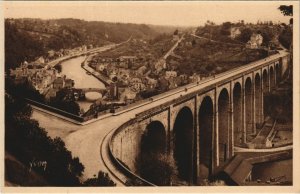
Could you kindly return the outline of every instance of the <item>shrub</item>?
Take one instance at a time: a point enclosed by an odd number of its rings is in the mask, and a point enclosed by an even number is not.
[[[170,185],[177,175],[177,168],[175,164],[175,162],[171,156],[162,154],[152,153],[142,157],[141,162],[140,169],[140,173],[143,178],[156,185],[162,186],[166,186]]]
[[[33,171],[44,177],[50,185],[57,186],[76,186],[80,185],[79,177],[83,174],[84,167],[80,162],[78,158],[72,158],[71,152],[65,148],[65,143],[59,138],[53,139],[49,137],[44,129],[40,127],[38,122],[32,119],[30,119],[32,111],[30,106],[29,106],[23,101],[15,99],[14,97],[7,94],[5,99],[6,105],[5,118],[5,150],[12,154],[26,166]],[[43,166],[39,165],[43,163]]]
[[[87,179],[83,184],[83,186],[116,186],[116,185],[110,178],[107,173],[100,171],[98,173],[98,177]]]

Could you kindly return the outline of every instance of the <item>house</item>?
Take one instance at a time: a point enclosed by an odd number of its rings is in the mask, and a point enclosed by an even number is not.
[[[157,86],[159,90],[164,91],[168,90],[169,86],[169,84],[168,79],[167,81],[164,77],[160,77],[158,80],[158,82]]]
[[[74,85],[74,80],[70,79],[66,79],[64,85],[65,88],[72,88]]]
[[[53,82],[53,88],[58,90],[63,88],[64,86],[64,79],[61,77],[57,77]]]
[[[22,76],[26,77],[27,75],[27,68],[23,67],[17,67],[15,70],[11,69],[10,70],[10,76],[14,76],[15,78],[24,77]]]
[[[259,34],[253,33],[251,36],[249,41],[247,42],[246,47],[246,48],[255,49],[259,48],[261,45],[263,41],[263,38],[261,34]]]
[[[240,35],[241,33],[240,29],[236,27],[232,27],[230,30],[230,38],[233,39],[234,39]]]
[[[129,77],[129,73],[130,71],[126,69],[119,69],[118,71],[118,75],[117,73],[118,78],[126,79],[126,81]]]
[[[147,87],[148,89],[152,89],[156,87],[158,82],[156,79],[151,79],[153,78],[146,77],[147,81]]]
[[[109,94],[111,99],[114,100],[118,100],[119,98],[119,93],[118,88],[119,90],[117,83],[113,82],[112,82],[109,87]]]
[[[55,51],[53,50],[51,50],[47,52],[48,56],[48,58],[53,58],[55,54]]]
[[[116,82],[118,80],[117,73],[114,71],[113,70],[110,74],[109,78],[111,79],[109,80],[113,80],[111,81]]]
[[[47,100],[51,100],[49,99],[54,98],[56,97],[56,94],[58,90],[53,88],[50,88],[46,94],[45,97]]]
[[[119,58],[120,62],[126,61],[127,62],[133,62],[138,58],[135,56],[120,56]]]
[[[188,81],[189,77],[185,74],[183,74],[178,77],[181,79],[181,82],[184,86],[184,84],[188,84],[189,79]]]
[[[165,78],[168,79],[172,77],[177,77],[177,72],[175,71],[166,71],[165,74]]]
[[[82,51],[86,51],[87,50],[87,46],[85,45],[82,46]]]
[[[189,82],[192,83],[200,81],[201,79],[200,75],[194,74],[191,76],[189,76]]]
[[[166,69],[167,65],[166,64],[166,60],[164,59],[159,59],[159,60],[155,65],[156,72],[158,72],[158,73],[164,69]]]
[[[45,61],[44,57],[40,56],[42,57],[40,57],[34,62],[39,63],[45,63]]]
[[[130,88],[134,91],[142,91],[146,89],[144,88],[146,88],[144,83],[141,82],[143,81],[139,78],[135,77],[136,78],[132,78],[130,81]]]
[[[237,154],[231,159],[221,168],[217,170],[215,177],[217,179],[225,181],[227,185],[245,185],[248,179],[251,179],[251,172],[253,167],[250,161],[246,159],[246,158],[239,154]]]
[[[119,62],[118,65],[119,69],[120,68],[128,69],[129,67],[129,66],[128,62],[122,61],[124,62]]]
[[[128,88],[125,88],[120,97],[121,100],[128,104],[133,102],[135,100],[136,96],[137,93]]]
[[[147,71],[147,67],[145,66],[140,66],[142,67],[138,68],[137,73],[141,75],[142,75]]]
[[[173,41],[178,41],[180,38],[178,34],[177,35],[173,35]]]
[[[105,68],[106,70],[107,65],[103,64],[99,64],[99,66],[98,64],[96,68],[98,71],[102,71],[100,72],[104,71]]]
[[[170,77],[168,81],[169,81],[169,89],[173,89],[178,87],[176,80],[174,77]]]

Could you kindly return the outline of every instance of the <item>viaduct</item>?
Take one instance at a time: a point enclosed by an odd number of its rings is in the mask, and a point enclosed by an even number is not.
[[[264,122],[264,95],[272,90],[281,80],[284,75],[289,69],[290,55],[285,51],[280,51],[280,53],[226,72],[168,92],[164,94],[154,97],[149,100],[153,105],[151,109],[144,110],[136,114],[134,118],[130,118],[112,133],[108,147],[111,158],[115,160],[116,167],[129,172],[138,176],[140,159],[149,153],[154,152],[160,152],[164,154],[170,154],[176,162],[180,178],[190,183],[194,183],[203,178],[207,178],[214,173],[217,168],[222,166],[226,161],[234,155],[234,147],[247,144],[249,135],[256,133],[257,127]],[[145,146],[141,142],[146,141],[150,146]],[[116,111],[115,117],[119,117]]]

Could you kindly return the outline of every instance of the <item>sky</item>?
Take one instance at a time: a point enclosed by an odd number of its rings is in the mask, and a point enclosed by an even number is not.
[[[227,2],[207,1],[182,1],[172,2],[168,1],[134,2],[127,1],[127,2],[106,1],[94,2],[90,1],[84,2],[75,1],[71,2],[64,2],[60,1],[56,2],[26,2],[22,1],[10,2],[4,1],[4,18],[39,18],[44,19],[67,18],[76,18],[91,21],[102,21],[128,23],[138,23],[162,25],[185,26],[197,26],[202,25],[208,20],[212,21],[218,24],[228,21],[233,22],[242,21],[256,23],[258,20],[263,21],[283,22],[288,23],[290,17],[282,15],[278,8],[283,2],[273,1],[256,2],[236,1]]]

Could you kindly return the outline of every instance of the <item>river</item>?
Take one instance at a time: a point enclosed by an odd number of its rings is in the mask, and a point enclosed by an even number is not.
[[[88,75],[85,70],[81,67],[81,63],[85,60],[86,56],[82,56],[71,59],[70,59],[61,63],[62,69],[61,75],[62,74],[67,76],[65,77],[72,79],[75,83],[74,88],[97,88],[104,89],[105,85],[97,79],[91,75]],[[82,101],[78,101],[79,107],[85,111],[87,111],[92,103],[93,102]],[[92,95],[100,95],[97,93],[93,94],[89,94]]]
[[[61,63],[62,69],[61,75],[62,74],[66,75],[66,77],[71,79],[75,81],[75,83],[74,87],[77,88],[99,88],[104,89],[105,87],[105,85],[93,76],[86,74],[86,72],[85,70],[81,68],[81,63],[85,60],[86,56],[82,56],[71,59],[70,59]]]
[[[91,75],[86,74],[86,71],[82,68],[81,67],[81,63],[85,60],[86,56],[81,56],[79,57],[73,58],[65,61],[61,63],[62,67],[62,72],[60,73],[67,76],[65,77],[72,79],[75,83],[74,87],[77,88],[99,88],[104,89],[105,85],[97,79]],[[41,112],[34,109],[33,108],[33,113],[32,117],[37,120],[41,123],[43,127],[47,127],[51,126],[50,122],[51,124],[55,119],[55,123],[58,124],[59,123],[55,117],[56,116],[51,116]],[[84,110],[85,111],[87,111],[92,103],[93,102],[87,101],[78,101],[77,103],[79,104],[80,108]],[[65,125],[63,120],[61,125]],[[56,134],[56,132],[53,133]]]

